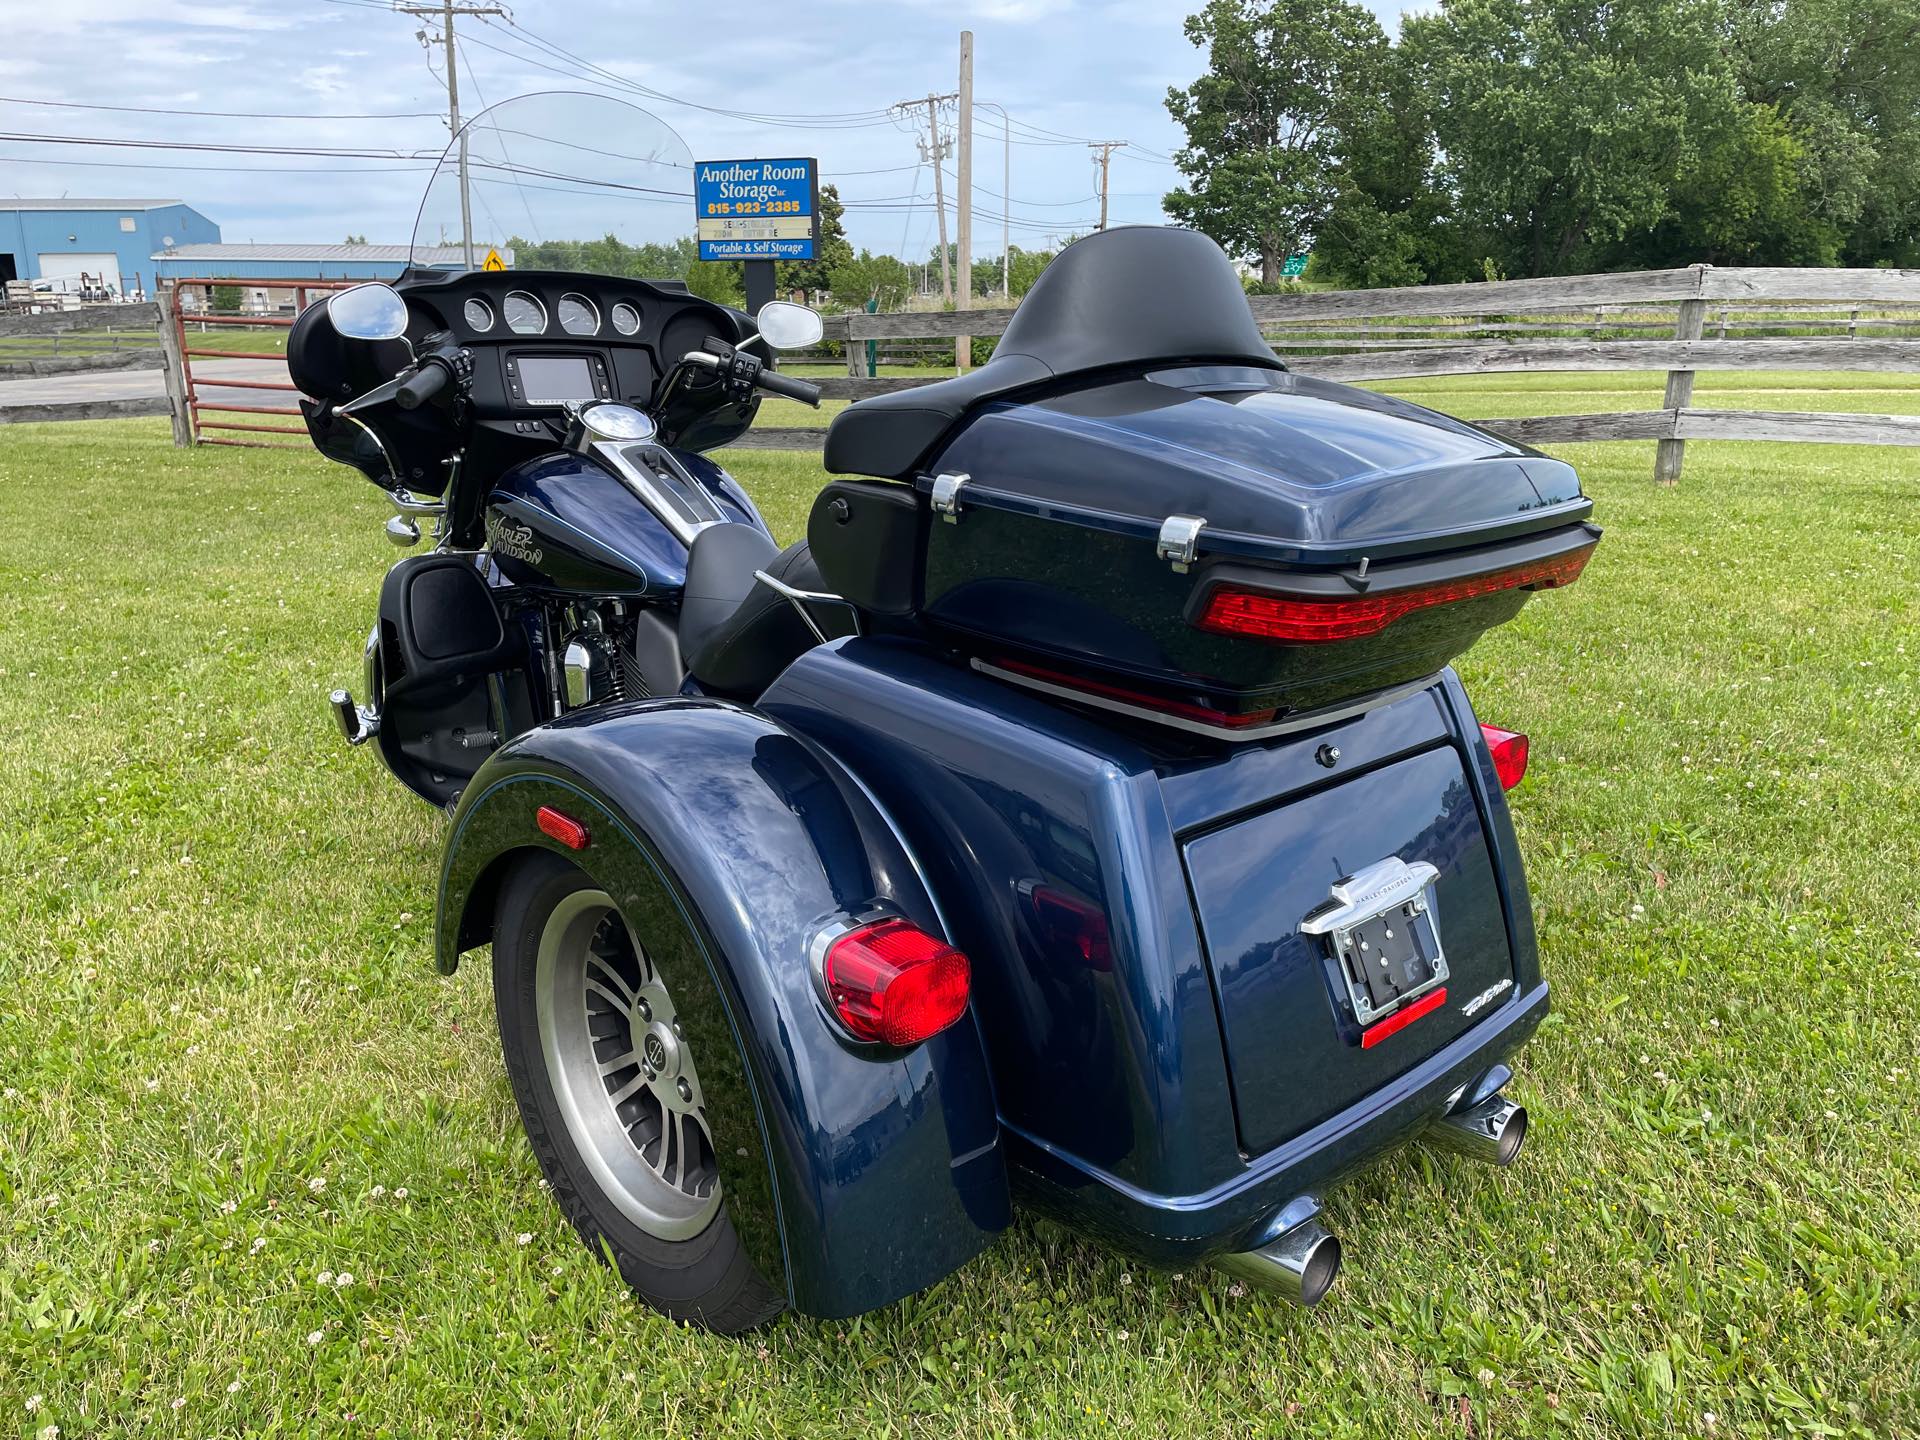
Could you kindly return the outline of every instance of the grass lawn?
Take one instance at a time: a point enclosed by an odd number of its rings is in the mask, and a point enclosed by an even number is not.
[[[784,1321],[742,1344],[676,1328],[630,1302],[543,1194],[499,1061],[484,956],[442,981],[428,967],[442,821],[336,736],[321,697],[351,681],[389,549],[378,496],[353,475],[301,452],[171,449],[163,421],[8,427],[0,446],[0,1066],[0,1436],[420,1435],[1437,1435],[1914,1435],[1920,1428],[1920,942],[1913,896],[1920,892],[1920,450],[1695,443],[1679,490],[1651,486],[1651,445],[1571,447],[1610,535],[1579,585],[1538,600],[1462,665],[1483,717],[1533,735],[1533,772],[1514,798],[1556,1010],[1517,1068],[1536,1122],[1527,1154],[1503,1173],[1413,1146],[1330,1195],[1349,1270],[1324,1307],[1304,1315],[1208,1273],[1155,1274],[1054,1228],[1023,1220],[992,1252],[928,1293],[854,1322]],[[1622,406],[1611,377],[1390,386],[1472,414]],[[742,451],[729,461],[789,536],[821,477],[810,456]],[[1860,407],[1920,410],[1920,390],[1876,376]],[[1825,376],[1742,383],[1799,405]]]

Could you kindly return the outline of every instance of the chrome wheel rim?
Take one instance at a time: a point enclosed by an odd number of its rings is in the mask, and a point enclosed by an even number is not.
[[[684,1240],[700,1233],[720,1208],[716,1147],[705,1118],[703,1092],[670,992],[650,956],[631,934],[606,892],[582,889],[565,897],[548,918],[540,938],[536,963],[538,1026],[546,1070],[570,1138],[604,1193],[626,1217],[648,1234],[663,1240]]]

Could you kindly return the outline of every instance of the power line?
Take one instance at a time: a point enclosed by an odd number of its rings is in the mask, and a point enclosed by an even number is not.
[[[334,158],[398,159],[403,160],[436,159],[438,155],[422,152],[407,153],[399,150],[355,149],[340,147],[304,147],[239,145],[215,142],[144,140],[113,137],[57,135],[23,132],[0,132],[0,141],[20,143],[87,145],[127,148],[254,154],[266,154]]]
[[[37,159],[33,157],[7,156],[13,163],[68,167],[113,168],[127,170],[254,174],[345,174],[356,175],[382,173],[429,173],[434,167],[427,165],[373,165],[350,167],[180,165],[150,162],[81,160],[64,157],[53,159]]]
[[[399,112],[340,114],[257,112],[233,112],[87,103],[0,95],[0,103],[122,113],[153,114],[215,118],[236,118],[309,121],[333,120],[364,121],[406,119],[438,119],[438,112]]]

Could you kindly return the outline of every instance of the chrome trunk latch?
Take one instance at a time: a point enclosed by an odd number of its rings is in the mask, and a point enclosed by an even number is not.
[[[942,517],[948,524],[956,524],[960,513],[960,492],[972,477],[965,473],[943,473],[934,478],[931,495],[931,506],[934,512]]]
[[[1166,518],[1159,531],[1156,546],[1156,557],[1169,561],[1175,573],[1186,573],[1197,556],[1198,537],[1206,524],[1204,517],[1184,515],[1173,515]]]

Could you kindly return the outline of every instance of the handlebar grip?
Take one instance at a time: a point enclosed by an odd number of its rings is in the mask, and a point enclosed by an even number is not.
[[[445,388],[452,378],[450,369],[444,364],[429,359],[399,385],[395,398],[397,405],[404,410],[414,410]]]
[[[781,375],[777,372],[763,369],[756,378],[756,384],[768,391],[816,407],[820,404],[822,392],[819,386],[807,381]]]

